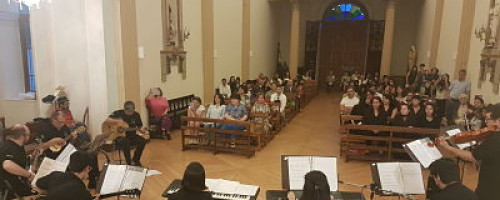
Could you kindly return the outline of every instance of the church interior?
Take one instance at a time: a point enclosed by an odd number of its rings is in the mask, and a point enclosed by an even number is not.
[[[495,199],[489,189],[500,184],[500,175],[490,171],[493,166],[500,167],[500,160],[484,158],[500,151],[483,136],[461,142],[462,136],[496,132],[496,115],[500,86],[500,0],[0,0],[0,134],[0,161],[9,160],[1,144],[15,137],[14,128],[21,125],[31,132],[23,145],[53,141],[44,137],[43,119],[51,126],[63,119],[61,126],[71,130],[60,136],[67,148],[85,132],[90,150],[71,145],[97,157],[97,187],[88,188],[92,195],[102,195],[111,166],[126,165],[146,168],[145,181],[134,180],[142,194],[132,197],[110,197],[117,199],[184,199],[173,194],[189,185],[184,182],[172,189],[173,182],[186,179],[189,166],[195,162],[204,168],[205,182],[214,199],[238,200],[251,199],[277,199],[326,200],[306,197],[307,173],[318,171],[325,174],[331,199],[451,199],[432,197],[431,192],[442,196],[455,182],[479,199]],[[450,159],[447,164],[457,168],[458,180],[447,183],[433,163]],[[105,131],[108,121],[124,121],[124,125],[109,125],[110,131]],[[297,197],[289,197],[292,190],[300,190],[305,195]],[[9,173],[2,162],[0,178]],[[221,192],[214,191],[214,182],[218,179]],[[131,146],[117,140],[130,137]],[[0,198],[7,191],[0,182]],[[235,182],[249,187],[233,189]],[[84,131],[75,130],[74,126],[84,126]],[[92,178],[81,180],[90,186]],[[32,170],[33,162],[22,167]],[[35,199],[41,195],[36,194],[24,199]]]

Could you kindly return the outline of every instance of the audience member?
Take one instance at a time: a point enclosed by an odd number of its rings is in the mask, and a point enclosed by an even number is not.
[[[450,86],[449,92],[450,94],[450,100],[447,102],[446,107],[446,117],[448,121],[448,123],[453,123],[457,116],[458,107],[460,106],[459,97],[463,94],[470,95],[471,85],[470,81],[466,81],[466,70],[460,70],[459,72],[459,76],[458,80],[453,82]]]
[[[356,94],[354,90],[354,88],[350,87],[348,89],[347,87],[346,93],[342,99],[340,103],[340,114],[350,114],[354,106],[359,104],[360,99],[356,96]]]

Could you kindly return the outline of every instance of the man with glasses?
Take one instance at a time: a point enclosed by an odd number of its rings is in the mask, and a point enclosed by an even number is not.
[[[17,124],[5,130],[6,141],[0,144],[0,188],[3,192],[7,191],[6,198],[11,199],[31,195],[31,187],[28,181],[32,181],[34,177],[34,174],[27,170],[26,154],[25,153],[24,146],[28,141],[31,135],[28,126]],[[64,144],[64,140],[54,139],[38,147],[43,150],[54,144]]]

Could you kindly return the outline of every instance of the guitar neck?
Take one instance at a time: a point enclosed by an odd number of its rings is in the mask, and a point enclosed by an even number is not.
[[[117,193],[104,194],[106,195],[95,196],[94,199],[98,199],[96,198],[99,197],[99,199],[104,199],[113,197],[117,196],[122,195],[123,192],[115,192]]]

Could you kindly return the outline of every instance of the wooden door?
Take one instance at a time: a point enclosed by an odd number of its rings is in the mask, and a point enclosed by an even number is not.
[[[321,28],[319,54],[319,68],[320,80],[324,80],[328,74],[330,70],[333,70],[336,75],[340,75],[347,71],[359,71],[360,73],[364,73],[366,64],[368,39],[369,23],[368,19],[361,21],[323,21],[321,24]]]

